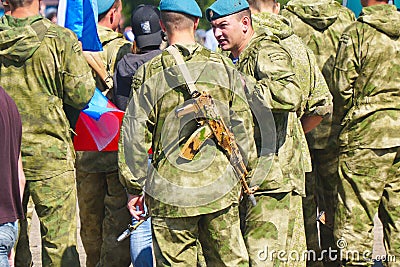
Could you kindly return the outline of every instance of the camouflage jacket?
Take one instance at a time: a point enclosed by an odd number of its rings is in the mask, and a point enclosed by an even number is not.
[[[358,148],[365,148],[376,149],[396,147],[400,146],[400,41],[400,13],[396,11],[395,5],[376,5],[364,8],[358,20],[349,27],[342,35],[335,65],[334,77],[336,89],[339,91],[341,103],[344,107],[346,114],[342,122],[343,128],[341,132],[339,141],[342,150],[350,150]]]
[[[74,163],[75,155],[71,139],[70,126],[63,108],[63,104],[67,104],[77,109],[83,109],[94,93],[95,84],[90,68],[82,54],[80,46],[76,37],[71,31],[54,24],[38,15],[22,19],[14,18],[7,15],[0,19],[0,83],[17,104],[23,123],[22,148],[22,155],[25,173],[27,180],[40,180],[56,176],[70,170],[74,170]]]
[[[293,28],[295,34],[301,38],[304,42],[313,52],[316,58],[318,66],[322,72],[334,99],[339,96],[332,86],[332,75],[335,57],[339,42],[340,37],[346,27],[355,21],[355,16],[350,10],[342,6],[335,0],[290,0],[280,13],[289,20]],[[325,118],[314,130],[307,134],[308,143],[310,148],[317,149],[322,149],[333,146],[337,146],[337,138],[340,128],[340,116],[334,115],[341,112],[340,106],[334,105],[334,109],[333,116]]]
[[[252,102],[252,108],[253,112],[259,108],[254,105],[260,104],[272,110],[275,123],[275,136],[269,138],[275,138],[276,146],[274,150],[272,166],[265,164],[266,169],[270,168],[265,177],[258,175],[253,175],[251,182],[252,185],[259,185],[261,191],[267,190],[271,193],[296,191],[302,195],[304,192],[304,163],[302,143],[302,130],[296,113],[299,109],[302,102],[302,92],[299,86],[293,70],[292,58],[284,48],[279,44],[279,39],[265,31],[260,30],[255,32],[252,38],[240,55],[239,60],[236,65],[239,71],[250,76],[255,78],[255,95],[260,97],[262,103]],[[260,140],[261,134],[264,130],[258,130],[256,126],[255,132],[256,134],[255,138],[259,154],[263,155],[262,150],[269,151],[260,144],[266,140]],[[265,126],[258,123],[260,128]]]
[[[140,67],[133,78],[132,97],[128,105],[121,131],[119,154],[120,180],[130,194],[139,194],[145,185],[147,202],[153,215],[165,217],[184,217],[212,213],[225,208],[239,201],[240,186],[227,157],[219,146],[215,144],[212,138],[207,138],[192,161],[182,159],[179,154],[181,148],[192,134],[199,128],[198,122],[193,119],[193,115],[187,115],[180,118],[175,117],[176,109],[189,104],[191,99],[184,80],[174,58],[166,51],[155,57]],[[175,45],[181,53],[198,90],[209,92],[218,108],[221,116],[234,133],[245,159],[256,161],[256,150],[254,145],[252,116],[248,106],[239,74],[228,59],[197,44]],[[148,156],[147,151],[151,147],[154,152],[151,166],[148,171],[147,164]]]
[[[302,89],[303,99],[300,110],[298,112],[298,117],[307,116],[324,116],[329,115],[332,111],[333,106],[331,94],[323,76],[317,65],[315,57],[313,53],[293,31],[288,20],[281,16],[266,12],[252,15],[253,26],[266,28],[271,31],[274,35],[280,38],[282,46],[288,51],[292,58],[293,69],[299,82],[300,88]],[[302,130],[301,135],[303,146],[303,152],[306,173],[312,171],[311,166],[311,158],[309,154],[306,138]]]
[[[107,70],[112,77],[114,73],[117,65],[117,64],[122,58],[125,55],[132,52],[132,43],[124,38],[122,34],[114,31],[112,29],[98,25],[98,34],[103,47],[103,51],[99,53]],[[102,91],[106,90],[105,89],[104,85],[98,77],[96,77],[96,86]]]
[[[122,34],[113,31],[106,27],[98,26],[98,34],[103,47],[103,50],[100,55],[107,70],[110,74],[112,76],[116,67],[116,63],[125,55],[132,51],[132,43],[124,39]],[[76,168],[79,170],[90,173],[114,171],[118,169],[117,158],[117,152],[100,152],[88,151],[84,152],[78,151],[77,153]],[[106,90],[106,87],[99,77],[97,77],[95,72],[93,72],[96,82],[96,86],[102,91]],[[111,96],[113,94],[107,94],[107,96]]]

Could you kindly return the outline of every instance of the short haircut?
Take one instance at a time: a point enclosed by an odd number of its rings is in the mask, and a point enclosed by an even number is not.
[[[251,24],[252,24],[251,12],[250,9],[246,9],[244,10],[243,10],[234,14],[235,15],[237,20],[239,21],[244,17],[246,16],[249,17]]]
[[[248,4],[253,8],[257,10],[259,10],[259,1],[255,0],[247,0]]]
[[[265,5],[268,4],[268,6],[270,6],[274,5],[277,1],[278,0],[247,0],[249,4],[254,10],[261,11],[262,3]]]
[[[121,4],[121,0],[115,0],[115,1],[111,7],[106,11],[101,14],[98,14],[98,21],[100,21],[107,15],[108,11],[112,9],[113,8],[117,8],[115,9],[119,8],[120,4]]]
[[[9,5],[13,7],[14,9],[17,8],[31,5],[34,0],[8,0]]]
[[[193,16],[181,13],[174,12],[170,11],[161,11],[161,19],[166,28],[167,32],[180,31],[191,28],[193,28],[194,24],[196,18]]]

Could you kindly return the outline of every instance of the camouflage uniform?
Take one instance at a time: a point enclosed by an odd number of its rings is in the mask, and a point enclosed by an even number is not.
[[[155,57],[140,67],[133,78],[132,91],[133,96],[127,109],[122,128],[119,151],[119,164],[122,182],[131,195],[140,195],[144,182],[146,187],[146,201],[152,217],[154,247],[158,266],[197,266],[197,240],[200,241],[208,266],[248,266],[248,256],[240,230],[238,206],[240,186],[226,155],[208,139],[192,161],[182,161],[178,155],[181,147],[189,137],[198,127],[197,122],[192,120],[188,122],[186,116],[180,119],[173,115],[176,108],[191,99],[182,76],[172,55],[165,51],[160,55]],[[217,103],[225,106],[219,110],[226,123],[231,126],[238,144],[252,162],[256,159],[256,151],[254,146],[252,117],[246,102],[241,80],[229,60],[197,44],[177,45],[178,49],[187,65],[199,91],[208,91]],[[147,151],[150,146],[153,151],[152,165],[147,176]]]
[[[281,16],[266,12],[252,15],[253,23],[256,28],[259,27],[267,28],[275,35],[280,38],[282,46],[287,49],[292,58],[295,73],[303,94],[303,99],[300,110],[298,111],[299,119],[303,116],[326,116],[332,112],[332,98],[329,89],[321,72],[318,67],[314,54],[293,31],[288,20]],[[303,147],[303,152],[305,168],[305,172],[312,172],[310,155],[304,133],[300,131]],[[315,203],[313,191],[310,190],[308,181],[306,179],[306,195],[307,199],[302,200],[308,204]],[[305,225],[311,220],[310,224],[315,225],[315,205],[311,205],[314,209],[311,214],[304,212]],[[308,249],[319,250],[318,246],[312,247],[308,245]],[[317,233],[315,230],[314,240],[318,240]],[[309,207],[303,211],[310,211]]]
[[[372,251],[373,241],[373,217],[377,212],[383,224],[384,230],[384,241],[387,253],[399,259],[400,255],[400,132],[400,57],[399,53],[400,21],[400,15],[392,5],[382,4],[363,8],[361,15],[342,35],[336,60],[334,74],[335,86],[340,94],[340,100],[347,112],[342,121],[343,128],[339,137],[340,152],[339,161],[339,169],[340,181],[338,187],[339,198],[335,221],[335,237],[339,238],[347,244],[343,249],[342,259],[347,260],[347,265],[373,265],[362,257],[358,258],[345,252],[352,251],[357,251],[361,253],[365,251]],[[388,261],[389,266],[398,266],[398,262],[393,262],[393,258]]]
[[[252,266],[272,266],[276,264],[284,264],[275,256],[264,261],[259,256],[260,251],[266,246],[271,250],[292,251],[290,250],[302,251],[306,248],[304,232],[304,225],[302,220],[301,197],[304,193],[304,164],[302,142],[302,129],[296,113],[302,101],[302,92],[293,72],[291,58],[287,52],[279,43],[278,39],[267,32],[260,30],[255,33],[247,46],[242,52],[236,65],[238,70],[256,79],[256,90],[261,97],[262,105],[272,109],[275,122],[276,132],[276,146],[272,155],[272,166],[261,166],[267,174],[255,173],[251,180],[251,185],[259,184],[260,188],[256,193],[257,204],[254,208],[247,199],[242,206],[245,210],[240,213],[245,221],[243,231]],[[259,139],[260,137],[256,135],[256,141],[258,153],[262,157],[265,149]],[[304,262],[298,261],[294,265],[302,266]],[[257,135],[261,131],[256,127],[255,131]],[[276,213],[276,217],[271,215]]]
[[[84,152],[78,151],[76,163],[77,183],[79,208],[81,221],[81,237],[87,256],[86,261],[87,267],[94,267],[98,262],[100,266],[130,266],[129,239],[122,242],[117,242],[116,238],[124,231],[129,223],[131,217],[126,207],[127,199],[125,191],[119,180],[118,173],[117,152]],[[98,26],[98,34],[104,50],[100,54],[107,71],[113,75],[117,62],[126,54],[131,52],[132,43],[124,39],[122,35],[107,28],[102,26]],[[107,89],[101,79],[95,75],[96,79],[96,87],[103,91]]]
[[[7,15],[0,19],[0,83],[16,102],[23,121],[22,154],[25,175],[27,180],[24,197],[24,204],[27,204],[27,197],[31,196],[41,224],[42,246],[42,266],[80,266],[76,246],[76,190],[74,170],[74,164],[75,154],[71,139],[70,125],[63,110],[63,104],[67,104],[81,110],[90,99],[93,94],[95,85],[90,69],[83,56],[76,36],[70,31],[54,24],[38,15],[22,19],[14,18]],[[25,266],[29,266],[30,262],[26,262]]]
[[[326,226],[320,224],[321,238],[321,245],[322,249],[327,249],[334,245],[332,230],[334,210],[337,200],[337,193],[336,189],[338,178],[337,168],[338,156],[338,151],[337,138],[340,127],[340,107],[335,100],[333,116],[325,118],[315,129],[306,135],[312,159],[313,169],[313,173],[306,173],[306,197],[303,203],[308,248],[314,250],[318,248],[318,235],[316,221],[316,208],[315,198],[318,204],[318,209],[326,212]],[[332,74],[334,61],[339,42],[340,37],[345,28],[355,20],[354,14],[348,9],[342,6],[334,0],[293,0],[288,2],[285,8],[281,12],[282,15],[289,19],[294,31],[314,53],[317,60],[317,64],[322,72],[334,99],[336,99],[337,95],[332,86]]]

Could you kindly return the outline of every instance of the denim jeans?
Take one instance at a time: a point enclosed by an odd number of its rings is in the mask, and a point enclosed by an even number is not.
[[[17,221],[15,222],[0,224],[0,266],[3,267],[9,267],[8,256],[16,241],[18,236],[18,223]]]
[[[130,249],[131,259],[134,266],[147,267],[153,267],[153,259],[152,242],[151,219],[152,218],[148,218],[145,222],[140,225],[136,230],[131,233],[130,238]],[[139,222],[136,219],[132,218],[132,226]],[[146,212],[147,212],[146,206],[145,208]]]

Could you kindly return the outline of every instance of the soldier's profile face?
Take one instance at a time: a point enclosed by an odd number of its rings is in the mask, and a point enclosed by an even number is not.
[[[211,23],[215,36],[218,42],[221,49],[225,51],[231,51],[239,46],[243,38],[242,24],[240,20],[237,19],[237,16],[233,15],[229,15],[224,17],[213,20]]]

